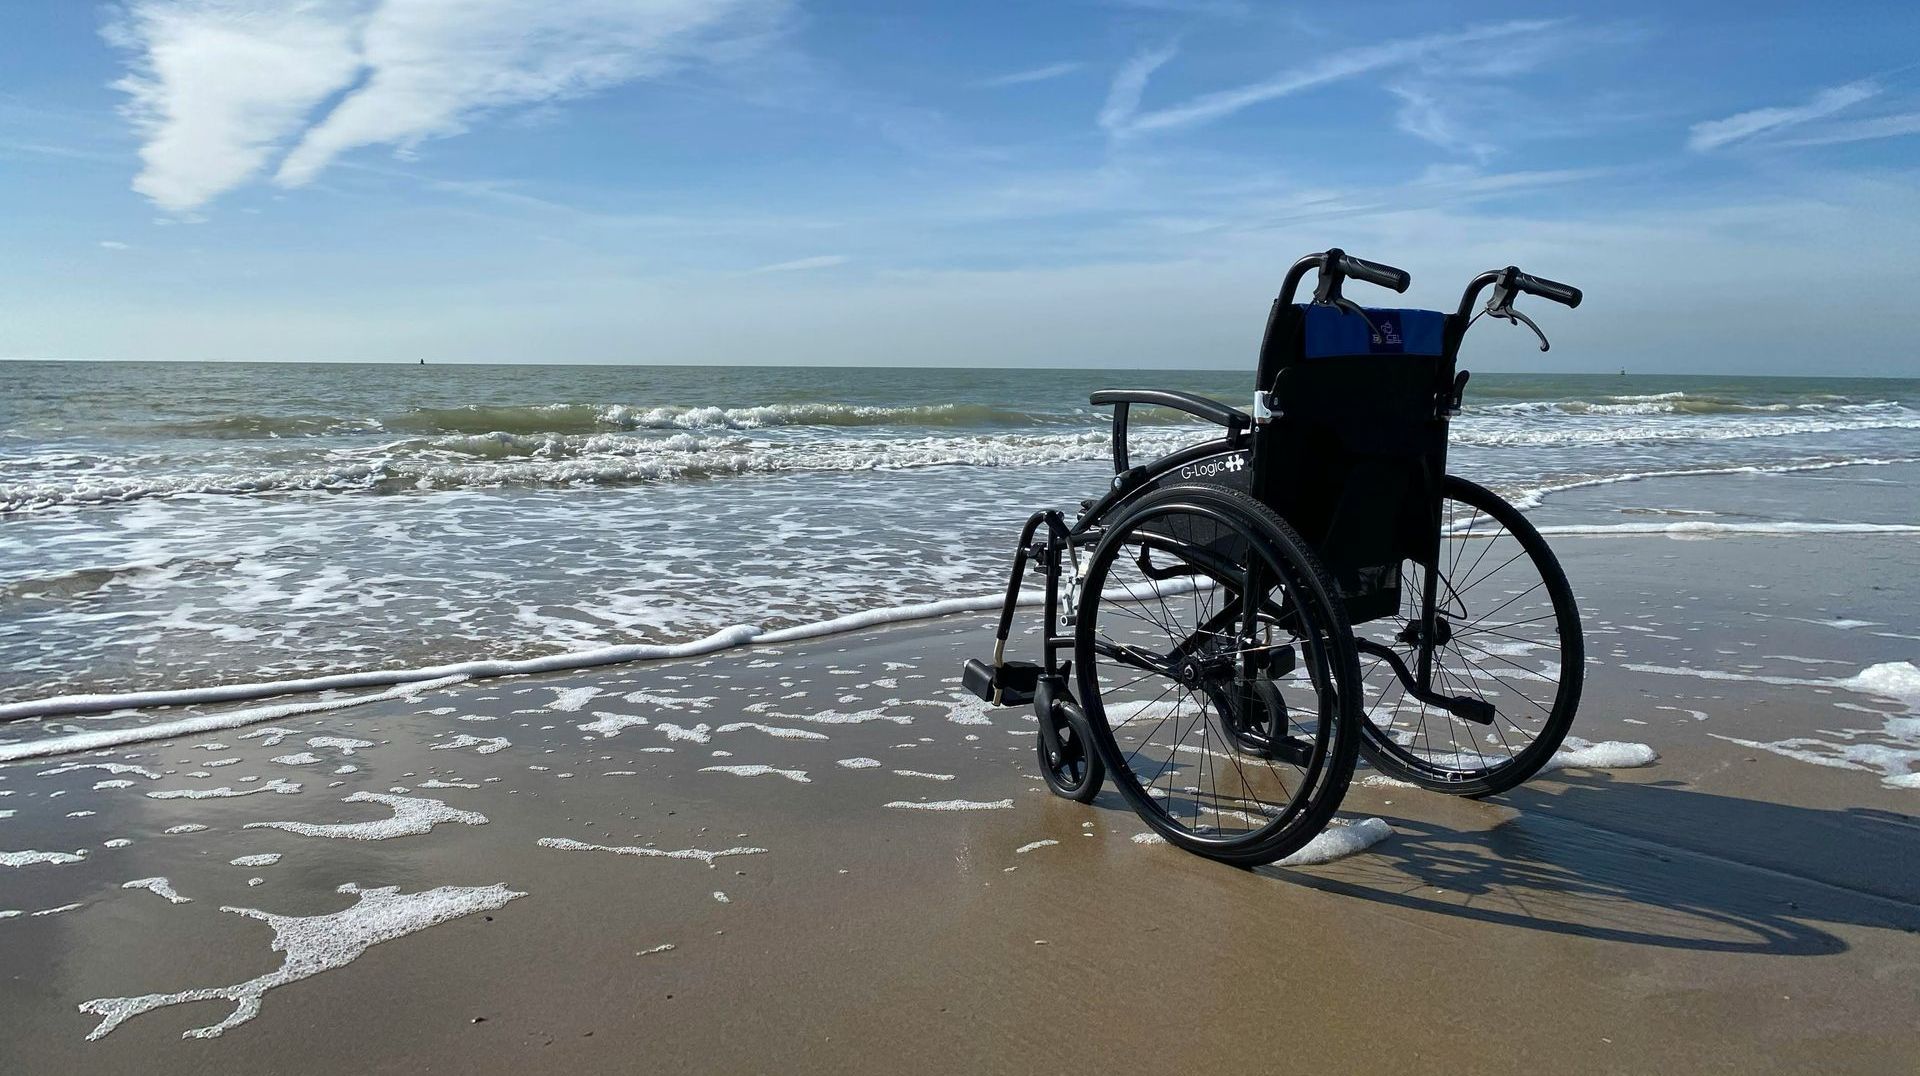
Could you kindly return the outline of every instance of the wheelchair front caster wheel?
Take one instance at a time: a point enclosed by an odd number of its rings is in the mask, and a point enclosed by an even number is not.
[[[1091,802],[1101,790],[1105,777],[1105,768],[1092,741],[1085,716],[1063,689],[1057,694],[1043,689],[1036,701],[1039,719],[1051,722],[1053,743],[1044,732],[1036,736],[1036,749],[1042,775],[1049,789],[1057,796],[1082,803]]]

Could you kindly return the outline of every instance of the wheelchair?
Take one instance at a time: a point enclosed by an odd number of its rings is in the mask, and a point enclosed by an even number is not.
[[[1333,249],[1301,258],[1287,272],[1261,341],[1251,412],[1188,393],[1148,389],[1098,390],[1090,403],[1112,409],[1112,484],[1070,518],[1059,508],[1034,512],[1019,536],[990,661],[967,660],[961,682],[992,706],[1030,705],[1038,721],[1037,759],[1051,792],[1085,804],[1111,779],[1150,830],[1187,851],[1241,866],[1279,861],[1305,845],[1333,819],[1361,756],[1384,777],[1443,793],[1483,797],[1508,790],[1535,774],[1560,746],[1579,706],[1584,659],[1579,610],[1556,557],[1524,515],[1492,491],[1446,472],[1449,419],[1459,412],[1469,373],[1455,369],[1462,337],[1481,315],[1542,331],[1513,304],[1523,294],[1578,307],[1580,290],[1507,267],[1474,276],[1455,312],[1361,307],[1342,294],[1349,280],[1405,292],[1408,273]],[[1138,464],[1128,454],[1130,410],[1168,408],[1222,428],[1221,435]],[[1044,576],[1040,662],[1006,659],[1015,609],[1031,570]],[[1317,273],[1311,301],[1294,302],[1307,274]]]

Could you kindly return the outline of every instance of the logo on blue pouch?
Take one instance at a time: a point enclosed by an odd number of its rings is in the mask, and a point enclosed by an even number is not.
[[[1401,352],[1405,346],[1397,317],[1391,314],[1381,313],[1373,319],[1374,331],[1371,337],[1371,351]]]

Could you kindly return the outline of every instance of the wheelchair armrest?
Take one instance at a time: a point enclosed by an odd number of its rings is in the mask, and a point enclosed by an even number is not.
[[[1148,389],[1109,389],[1094,391],[1089,399],[1093,406],[1114,406],[1113,437],[1113,456],[1116,474],[1125,473],[1129,468],[1126,440],[1129,408],[1132,404],[1162,407],[1179,410],[1227,428],[1229,439],[1253,427],[1253,418],[1245,412],[1214,400],[1186,392]]]
[[[1225,427],[1233,434],[1252,426],[1252,418],[1246,412],[1211,399],[1186,392],[1146,389],[1109,389],[1095,391],[1090,398],[1091,405],[1099,406],[1137,404],[1170,408],[1194,415]]]

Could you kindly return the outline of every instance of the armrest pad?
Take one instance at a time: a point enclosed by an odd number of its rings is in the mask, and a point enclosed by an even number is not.
[[[1146,389],[1106,389],[1093,392],[1089,402],[1095,406],[1130,404],[1163,407],[1181,411],[1226,427],[1233,433],[1252,427],[1253,419],[1245,412],[1206,397],[1178,391]]]

